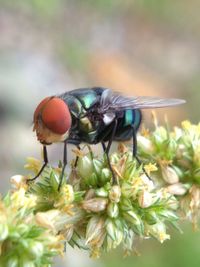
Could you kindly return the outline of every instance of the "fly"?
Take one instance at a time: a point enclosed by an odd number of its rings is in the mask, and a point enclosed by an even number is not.
[[[40,175],[48,163],[47,146],[57,142],[64,142],[63,165],[58,191],[62,183],[65,168],[67,164],[67,144],[73,144],[78,146],[82,143],[93,144],[101,143],[104,151],[107,156],[109,167],[112,172],[109,157],[109,152],[113,141],[120,141],[133,140],[133,155],[140,164],[140,161],[137,156],[137,141],[136,134],[140,126],[142,117],[141,109],[149,109],[166,107],[170,106],[174,106],[185,103],[185,100],[179,99],[168,99],[152,97],[146,97],[142,96],[129,98],[105,88],[99,87],[87,88],[76,89],[60,95],[48,97],[42,100],[37,107],[34,113],[34,128],[39,142],[43,145],[44,163],[37,176],[28,181],[33,181]],[[116,180],[113,173],[113,183],[116,183]]]

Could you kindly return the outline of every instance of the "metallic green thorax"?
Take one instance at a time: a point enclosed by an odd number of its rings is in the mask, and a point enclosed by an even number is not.
[[[80,89],[74,90],[66,94],[63,98],[67,104],[69,108],[70,112],[72,116],[72,126],[69,138],[69,142],[76,144],[83,142],[94,144],[103,141],[108,141],[110,137],[112,131],[113,125],[113,121],[107,125],[105,123],[102,115],[98,114],[98,108],[100,105],[101,96],[104,89],[102,88],[94,88],[90,89]],[[140,110],[127,110],[120,110],[114,113],[117,120],[117,130],[114,139],[120,141],[127,140],[131,138],[133,134],[133,126],[136,131],[140,125],[141,119],[141,114]]]

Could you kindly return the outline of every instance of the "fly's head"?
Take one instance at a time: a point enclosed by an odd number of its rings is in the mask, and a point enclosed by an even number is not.
[[[43,144],[50,144],[52,143],[64,141],[68,136],[69,130],[71,127],[71,115],[67,105],[63,100],[57,97],[47,97],[40,102],[36,109],[34,113],[34,125],[33,130],[36,131],[37,139]]]

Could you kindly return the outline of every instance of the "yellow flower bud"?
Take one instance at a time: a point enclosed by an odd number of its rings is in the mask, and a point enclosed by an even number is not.
[[[13,184],[17,190],[18,189],[21,187],[27,186],[26,183],[26,177],[21,175],[15,175],[11,177],[10,180],[11,180],[11,184]]]
[[[11,200],[13,204],[13,206],[17,208],[22,207],[31,208],[35,206],[36,204],[37,197],[32,194],[30,194],[27,196],[26,197],[26,192],[25,188],[21,187],[20,189],[14,192],[11,196]]]

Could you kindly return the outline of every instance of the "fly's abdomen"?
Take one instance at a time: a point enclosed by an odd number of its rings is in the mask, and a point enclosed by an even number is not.
[[[142,116],[141,115],[141,111],[139,110],[125,110],[124,115],[124,127],[127,126],[132,126],[136,129],[134,130],[138,130],[138,129],[140,125]]]
[[[141,111],[136,109],[137,110],[125,110],[122,118],[118,119],[118,125],[115,137],[115,140],[119,141],[123,141],[131,139],[133,135],[133,127],[135,131],[137,131],[141,123],[142,115],[141,116]]]

